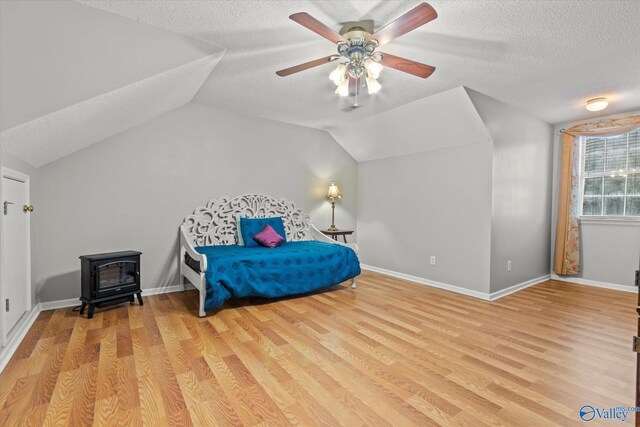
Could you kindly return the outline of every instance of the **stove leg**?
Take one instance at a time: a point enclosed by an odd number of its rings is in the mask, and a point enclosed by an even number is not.
[[[141,306],[143,305],[143,300],[140,292],[136,294],[137,296],[138,301]]]
[[[86,308],[86,303],[84,302],[82,302],[79,314],[82,315],[84,314],[85,306]]]
[[[89,304],[88,315],[88,319],[92,319],[94,314],[95,305],[93,304]]]

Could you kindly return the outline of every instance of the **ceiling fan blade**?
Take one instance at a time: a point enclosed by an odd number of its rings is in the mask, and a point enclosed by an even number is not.
[[[306,12],[301,12],[291,15],[289,18],[294,21],[336,44],[339,42],[347,42],[347,40],[342,36],[321,22],[314,18]]]
[[[383,53],[383,59],[378,62],[384,66],[388,67],[423,78],[427,78],[435,71],[435,67],[389,54]]]
[[[291,67],[281,70],[277,71],[276,74],[282,77],[286,76],[327,63],[332,62],[340,58],[335,55],[329,55],[329,56],[311,61]]]
[[[437,18],[437,12],[428,3],[424,2],[414,8],[371,35],[366,38],[365,43],[375,38],[380,46],[385,44],[392,40],[417,28]]]

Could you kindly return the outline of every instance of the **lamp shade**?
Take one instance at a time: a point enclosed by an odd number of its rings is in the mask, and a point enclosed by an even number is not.
[[[338,86],[346,79],[345,75],[346,67],[344,64],[339,64],[336,69],[331,72],[329,76],[329,79],[334,82],[335,85]]]
[[[333,199],[339,198],[343,197],[337,185],[332,181],[330,184],[326,197],[328,199]]]
[[[381,88],[381,86],[379,82],[373,77],[369,75],[367,75],[366,80],[366,84],[368,89],[368,93],[371,94],[377,93]]]

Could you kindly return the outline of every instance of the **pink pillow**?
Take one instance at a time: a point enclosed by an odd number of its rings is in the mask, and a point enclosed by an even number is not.
[[[274,248],[283,243],[284,241],[283,237],[278,233],[273,228],[268,223],[262,230],[252,238],[261,245],[270,248]]]

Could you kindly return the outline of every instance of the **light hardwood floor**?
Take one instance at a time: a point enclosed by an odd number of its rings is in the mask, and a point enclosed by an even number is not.
[[[365,271],[355,291],[342,285],[314,295],[275,301],[241,301],[201,320],[197,315],[195,291],[145,297],[144,307],[127,304],[98,312],[91,321],[68,309],[42,312],[0,378],[0,425],[148,426],[217,425],[321,425],[334,426],[421,425],[582,425],[577,412],[581,406],[633,406],[634,356],[630,348],[635,324],[634,294],[548,281],[490,303]]]

